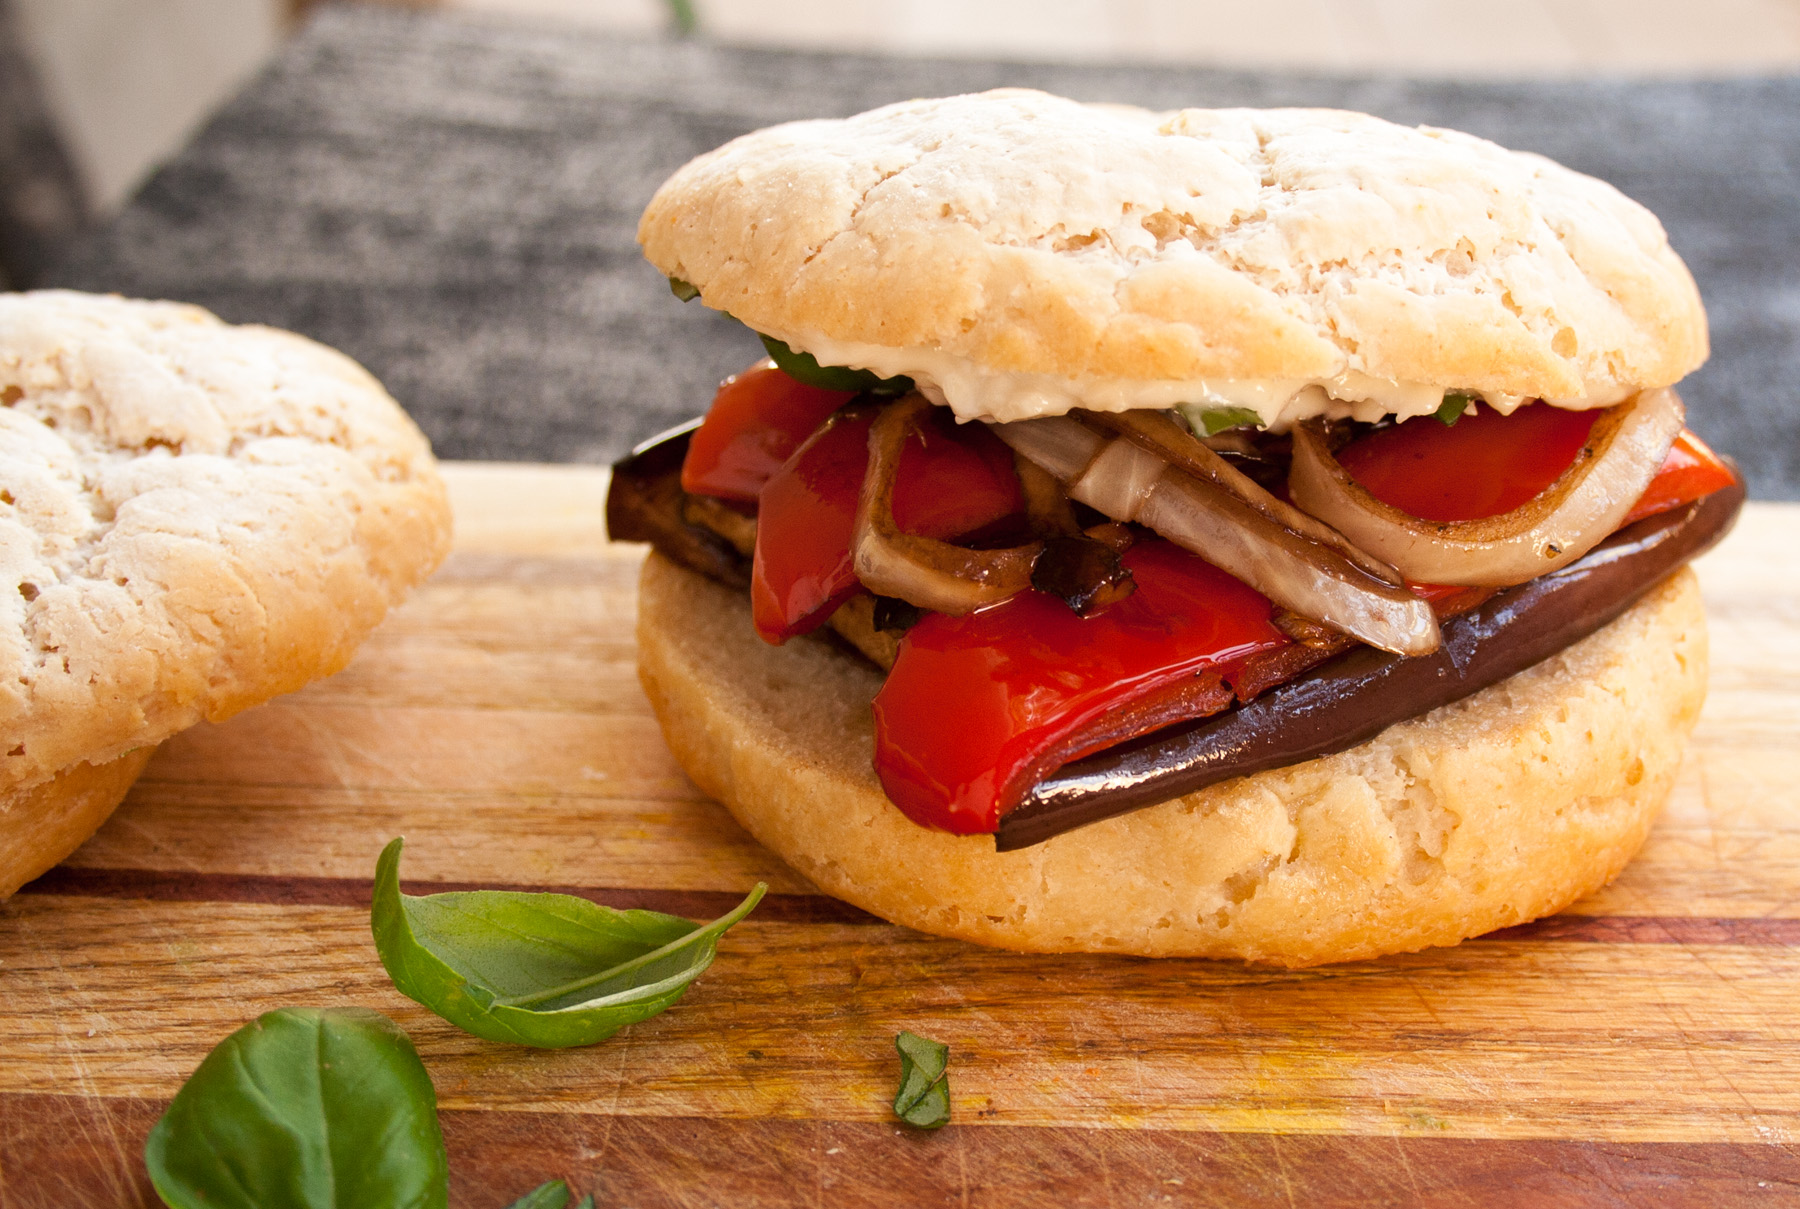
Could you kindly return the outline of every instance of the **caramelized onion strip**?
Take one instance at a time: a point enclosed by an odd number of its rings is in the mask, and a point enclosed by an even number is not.
[[[1067,483],[1071,496],[1120,520],[1142,523],[1257,589],[1279,605],[1343,631],[1384,650],[1410,655],[1434,652],[1440,643],[1437,622],[1430,606],[1404,589],[1364,571],[1336,548],[1295,533],[1217,482],[1193,476],[1128,438],[1109,440],[1067,416],[991,426],[996,435]]]
[[[1116,413],[1080,412],[1082,422],[1126,437],[1197,479],[1213,483],[1241,499],[1274,522],[1320,545],[1331,547],[1365,571],[1397,587],[1404,583],[1399,571],[1362,550],[1330,526],[1268,492],[1163,412],[1150,409]]]
[[[1313,420],[1294,426],[1290,489],[1295,502],[1416,582],[1496,587],[1523,583],[1569,564],[1589,551],[1617,528],[1658,471],[1684,421],[1684,407],[1673,389],[1649,389],[1600,415],[1572,464],[1530,502],[1499,516],[1456,522],[1434,522],[1415,517],[1377,499],[1351,477],[1329,450],[1321,421]]]
[[[1058,478],[1015,450],[1014,463],[1025,503],[1028,521],[1034,534],[1041,537],[1077,537],[1082,535],[1069,498]]]
[[[858,578],[872,593],[899,598],[919,607],[958,616],[1005,599],[1029,586],[1033,563],[1042,549],[1042,542],[996,550],[970,550],[948,542],[902,533],[893,518],[893,491],[902,451],[932,404],[916,392],[885,408],[870,429],[868,468],[859,498],[853,544],[853,565]]]

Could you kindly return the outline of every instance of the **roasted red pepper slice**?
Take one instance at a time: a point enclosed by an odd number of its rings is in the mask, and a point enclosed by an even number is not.
[[[754,505],[763,486],[815,429],[832,413],[855,396],[851,393],[823,390],[797,382],[765,360],[722,382],[703,423],[692,435],[682,469],[681,486],[688,492]]]
[[[1421,417],[1377,431],[1350,443],[1336,455],[1344,468],[1376,498],[1428,521],[1450,522],[1493,516],[1520,507],[1551,484],[1571,463],[1587,438],[1599,411],[1569,411],[1536,402],[1505,416],[1485,407],[1449,426]],[[1693,501],[1733,482],[1733,475],[1715,453],[1690,431],[1682,430],[1652,483],[1627,517],[1626,523]]]
[[[876,410],[860,407],[832,415],[773,476],[761,491],[751,590],[753,621],[763,639],[777,644],[814,628],[860,588],[853,572],[850,547],[858,498],[866,469],[868,432]],[[965,537],[1022,512],[1022,495],[1009,449],[981,425],[956,425],[947,410],[938,409],[921,428],[922,439],[909,442],[899,461],[893,502],[895,522],[903,532],[939,539]]]
[[[1656,477],[1626,517],[1627,524],[1686,504],[1730,485],[1736,477],[1719,456],[1694,433],[1685,429],[1677,437]]]
[[[751,585],[752,616],[755,627],[765,641],[778,644],[816,627],[859,588],[851,565],[849,545],[853,533],[856,504],[867,461],[867,436],[875,412],[866,409],[832,415],[773,475],[760,493]]]
[[[909,442],[902,454],[896,474],[893,508],[895,523],[902,532],[942,540],[963,539],[1023,513],[1024,501],[1011,450],[982,424],[958,424],[948,408],[934,408],[920,427],[920,438]]]
[[[1033,783],[1071,758],[1188,716],[1201,716],[1227,704],[1231,693],[1219,684],[1240,660],[1289,642],[1271,623],[1268,598],[1200,559],[1158,538],[1135,544],[1124,558],[1138,589],[1123,601],[1085,620],[1049,594],[1029,590],[991,608],[959,618],[930,613],[905,635],[892,673],[875,700],[876,770],[890,798],[914,821],[960,834],[988,833]]]
[[[1550,485],[1568,467],[1586,440],[1599,411],[1570,411],[1535,402],[1504,416],[1486,406],[1448,426],[1430,417],[1417,417],[1356,439],[1337,453],[1340,464],[1378,499],[1424,520],[1448,522],[1498,515],[1523,505]]]

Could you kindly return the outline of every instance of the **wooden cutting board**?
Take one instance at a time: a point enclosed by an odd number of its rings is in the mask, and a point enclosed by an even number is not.
[[[166,744],[116,817],[69,861],[0,908],[0,1209],[154,1205],[139,1157],[146,1130],[211,1045],[258,1013],[286,1004],[362,1004],[388,1013],[411,1032],[436,1083],[450,1150],[453,1206],[500,1207],[543,1179],[562,1175],[606,1206],[925,1205],[1800,1204],[1800,505],[1752,505],[1726,545],[1701,563],[1714,639],[1712,694],[1671,802],[1643,853],[1615,885],[1559,918],[1428,953],[1292,973],[1210,962],[1012,955],[914,934],[818,895],[694,790],[667,754],[633,672],[635,549],[604,544],[603,470],[456,464],[457,553],[338,676],[218,726],[201,726]],[[773,892],[680,1005],[596,1047],[554,1053],[500,1047],[465,1036],[394,992],[368,936],[368,883],[381,846],[405,833],[408,890],[484,886],[573,890],[607,903],[712,917],[763,878]],[[905,1027],[950,1043],[954,1124],[932,1136],[899,1129],[888,1110],[898,1068],[891,1037]]]

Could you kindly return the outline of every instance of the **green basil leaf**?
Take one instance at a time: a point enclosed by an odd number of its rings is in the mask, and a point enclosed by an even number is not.
[[[1194,404],[1180,404],[1177,409],[1193,431],[1205,437],[1209,437],[1231,428],[1243,426],[1263,426],[1260,414],[1253,409],[1242,407],[1211,407]]]
[[[1443,401],[1434,416],[1447,427],[1453,427],[1467,408],[1474,400],[1474,396],[1468,392],[1456,391],[1449,391],[1444,394]]]
[[[361,1008],[285,1008],[265,1014],[227,1037],[202,1062],[149,1133],[144,1156],[153,1186],[164,1203],[174,1209],[335,1209],[346,1206],[381,1206],[385,1209],[440,1209],[447,1205],[446,1159],[433,1086],[408,1036],[386,1016]]]
[[[415,897],[400,893],[398,867],[404,840],[397,838],[381,853],[376,872],[371,925],[378,953],[397,989],[458,1027],[488,1040],[550,1049],[592,1044],[670,1007],[712,962],[719,937],[753,909],[767,890],[760,882],[736,909],[704,927],[675,916],[640,910],[619,911],[570,895],[487,891],[447,893]]]
[[[780,340],[758,333],[759,337],[768,353],[782,371],[799,382],[827,390],[901,396],[913,388],[912,380],[906,377],[882,378],[870,371],[834,366],[823,366],[810,354],[795,350]]]
[[[700,290],[690,283],[680,278],[670,277],[668,282],[671,293],[682,302],[688,302],[700,296]]]
[[[902,1120],[915,1127],[926,1130],[935,1130],[947,1124],[950,1118],[950,1105],[947,1080],[941,1080],[929,1087],[924,1095],[900,1115]]]
[[[566,1209],[570,1194],[567,1184],[561,1180],[552,1180],[541,1185],[512,1203],[507,1209]],[[590,1194],[576,1209],[591,1209],[592,1200]]]
[[[567,1184],[561,1180],[552,1180],[541,1185],[511,1204],[507,1209],[565,1209],[570,1195]],[[591,1192],[576,1204],[575,1209],[594,1209],[594,1200]]]
[[[947,1076],[948,1046],[904,1030],[895,1037],[895,1045],[901,1057],[901,1076],[893,1107],[895,1114],[908,1123],[922,1129],[937,1129],[948,1123],[950,1110]]]

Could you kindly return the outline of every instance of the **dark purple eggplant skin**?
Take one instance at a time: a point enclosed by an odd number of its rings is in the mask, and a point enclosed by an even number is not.
[[[1225,713],[1127,744],[1065,766],[1035,787],[999,824],[995,846],[1000,852],[1024,848],[1086,825],[1160,803],[1229,779],[1340,752],[1372,739],[1387,727],[1463,698],[1548,658],[1613,621],[1665,577],[1724,538],[1740,511],[1746,493],[1741,478],[1734,484],[1687,506],[1628,525],[1568,567],[1498,593],[1480,606],[1443,623],[1443,648],[1431,655],[1407,658],[1362,645]]]
[[[606,503],[606,521],[609,540],[647,542],[678,563],[731,587],[749,588],[748,562],[725,539],[705,528],[683,520],[683,493],[679,477],[691,435],[701,422],[697,419],[645,441],[614,465]]]

